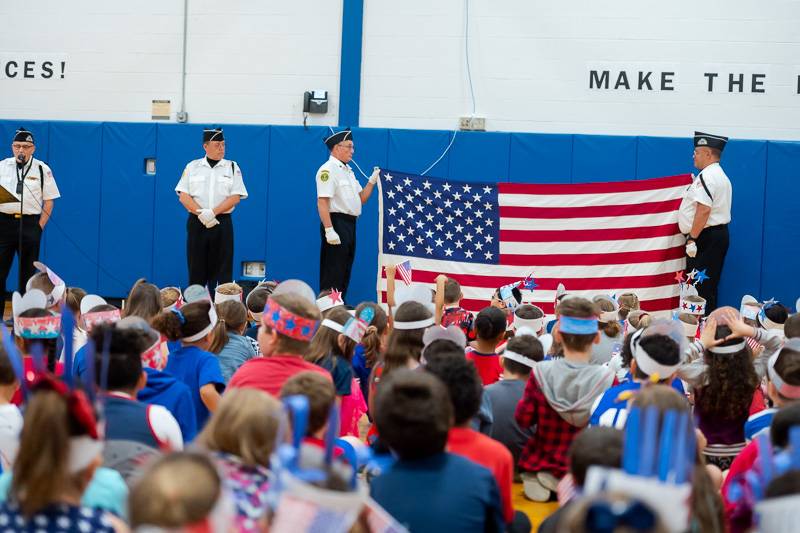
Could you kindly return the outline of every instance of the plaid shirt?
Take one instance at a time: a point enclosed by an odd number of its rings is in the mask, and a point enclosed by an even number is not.
[[[568,450],[574,437],[583,429],[572,425],[561,417],[550,405],[540,388],[535,376],[531,374],[526,386],[523,396],[516,408],[515,417],[517,423],[521,429],[532,428],[533,434],[528,440],[520,456],[519,466],[522,470],[533,472],[546,471],[551,473],[558,478],[562,478],[568,471],[567,462]]]
[[[441,324],[444,327],[454,325],[460,328],[468,339],[473,340],[475,337],[473,330],[473,325],[474,317],[469,311],[457,306],[458,307],[445,308],[442,315]]]

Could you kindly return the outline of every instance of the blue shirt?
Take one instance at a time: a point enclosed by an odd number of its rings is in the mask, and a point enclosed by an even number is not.
[[[249,338],[241,335],[235,334],[228,332],[228,341],[217,356],[223,377],[226,384],[238,368],[248,360],[256,356],[255,350]]]
[[[465,532],[504,531],[505,527],[497,484],[491,472],[463,457],[447,453],[440,453],[427,458],[410,461],[399,460],[371,482],[371,496],[391,515],[400,523],[414,533],[435,532]]]
[[[774,408],[770,408],[751,415],[745,423],[744,428],[745,438],[748,442],[753,440],[759,433],[766,430],[770,427],[775,414],[778,410]]]
[[[354,355],[352,361],[352,367],[355,377],[359,379],[359,385],[362,391],[362,395],[366,400],[369,396],[369,379],[372,369],[370,366],[368,368],[363,345],[357,344],[354,351]]]
[[[146,385],[137,395],[138,400],[145,403],[160,405],[169,410],[179,424],[185,444],[191,442],[197,434],[197,422],[192,394],[188,386],[168,373],[145,367],[144,370],[148,376]]]
[[[88,350],[88,344],[84,344],[75,354],[73,360],[73,364],[72,371],[73,377],[79,378],[82,382],[85,381],[85,376],[87,368],[86,365],[86,354]]]
[[[615,427],[620,429],[624,428],[627,417],[627,398],[623,400],[619,399],[620,394],[626,391],[637,391],[641,388],[642,384],[631,379],[630,373],[626,376],[627,380],[617,385],[606,390],[600,398],[592,412],[589,421],[589,425],[594,426],[604,426]],[[681,380],[675,377],[670,385],[683,396],[685,393]]]
[[[200,349],[194,346],[183,346],[178,351],[170,352],[165,370],[187,385],[191,393],[196,417],[196,426],[200,431],[211,414],[203,402],[200,393],[200,388],[208,384],[214,384],[218,391],[224,390],[225,384],[220,367],[219,362],[214,354]]]
[[[332,354],[328,354],[316,362],[317,365],[328,371],[331,375],[338,396],[345,396],[351,394],[351,390],[353,375],[353,370],[351,364],[345,358]]]

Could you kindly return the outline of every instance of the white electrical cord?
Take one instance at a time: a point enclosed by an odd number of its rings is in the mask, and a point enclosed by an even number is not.
[[[465,0],[465,26],[464,30],[465,42],[465,59],[466,63],[467,79],[470,92],[472,111],[470,117],[474,118],[476,111],[476,103],[470,65],[469,30],[469,0]],[[439,163],[450,150],[454,142],[459,130],[455,129],[447,146],[439,157],[433,163],[419,174],[424,177],[429,171]],[[353,158],[351,161],[365,178],[369,178],[368,177]],[[333,127],[329,126],[331,133],[334,133]]]

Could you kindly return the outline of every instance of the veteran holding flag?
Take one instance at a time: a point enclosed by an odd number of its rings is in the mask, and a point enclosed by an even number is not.
[[[320,220],[321,247],[320,258],[320,290],[337,288],[345,298],[348,287],[356,248],[356,221],[361,212],[361,207],[369,198],[379,177],[379,168],[375,168],[363,190],[348,163],[353,159],[354,145],[352,133],[348,128],[325,138],[324,142],[330,151],[330,157],[316,172],[317,204]]]
[[[729,236],[728,225],[731,220],[732,186],[726,174],[720,165],[721,155],[729,138],[695,131],[694,142],[694,166],[700,171],[686,191],[680,206],[678,219],[680,231],[687,236],[686,246],[687,270],[705,271],[705,282],[697,286],[698,294],[707,301],[706,312],[709,313],[717,308],[717,294],[724,261],[729,245]]]

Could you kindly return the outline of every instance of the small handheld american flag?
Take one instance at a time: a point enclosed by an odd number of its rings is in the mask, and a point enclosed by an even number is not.
[[[396,273],[401,277],[405,284],[410,286],[412,282],[412,269],[411,264],[409,259],[405,261],[396,265]]]

